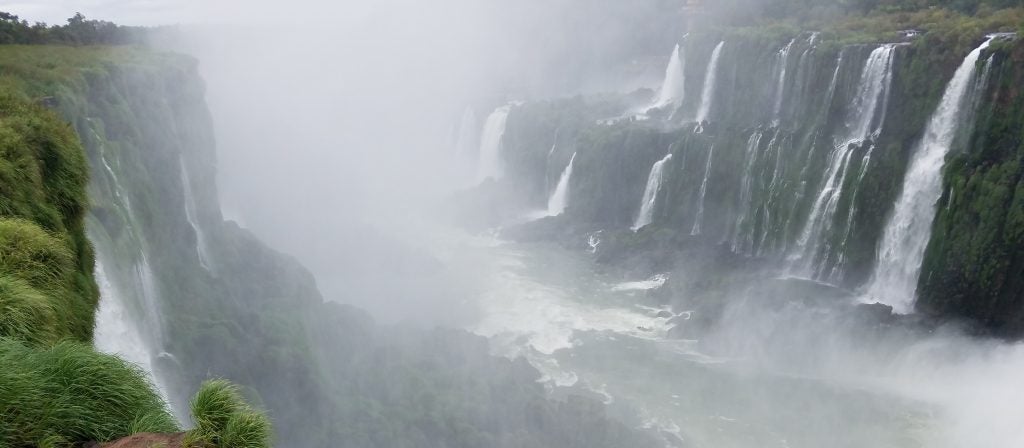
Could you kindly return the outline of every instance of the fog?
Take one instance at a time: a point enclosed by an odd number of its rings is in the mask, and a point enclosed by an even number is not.
[[[610,297],[597,286],[630,280],[631,267],[597,280],[579,254],[548,253],[538,259],[529,246],[509,249],[485,236],[472,236],[450,217],[452,194],[475,183],[476,165],[459,163],[456,152],[460,123],[469,108],[476,120],[476,142],[491,110],[509,102],[530,102],[585,93],[627,93],[643,87],[657,94],[668,52],[687,28],[680,7],[656,1],[632,8],[612,2],[486,2],[453,0],[440,3],[408,1],[330,4],[321,2],[246,4],[243,10],[204,9],[202,24],[186,26],[186,51],[198,57],[218,135],[219,192],[226,217],[240,222],[276,248],[293,255],[313,271],[325,298],[366,308],[381,322],[465,328],[491,338],[496,355],[525,356],[546,375],[547,385],[592,390],[629,424],[660,428],[695,446],[826,446],[1012,446],[1024,440],[1018,404],[1024,393],[1016,378],[1024,367],[1022,347],[972,338],[953,327],[924,330],[881,327],[852,307],[788,305],[764,308],[757,283],[748,290],[728,289],[725,307],[694,344],[681,349],[671,331],[687,325],[677,306],[670,320],[636,307],[650,285],[612,287]],[[652,359],[638,358],[617,344],[616,336],[635,340]],[[631,375],[649,382],[645,389],[627,378]],[[784,286],[779,296],[798,295]],[[710,155],[702,174],[711,173]]]
[[[161,31],[156,45],[196,57],[217,139],[217,193],[223,214],[310,269],[325,300],[364,309],[385,329],[455,328],[488,338],[488,352],[497,357],[524,358],[541,373],[546,393],[556,400],[576,393],[598,400],[624,425],[654,434],[665,447],[1012,447],[1024,445],[1024,345],[997,339],[952,319],[933,320],[887,301],[888,283],[866,295],[859,285],[881,277],[869,267],[845,276],[828,274],[848,268],[845,249],[878,233],[850,231],[856,218],[878,223],[855,213],[860,183],[884,178],[866,167],[893,159],[874,144],[889,138],[890,83],[904,43],[858,44],[818,57],[817,34],[786,31],[736,46],[717,25],[743,20],[770,2],[726,2],[699,16],[675,1],[491,1],[465,0],[126,2],[44,2],[7,8],[29,17],[66,17],[71,10],[132,25],[180,24]],[[958,113],[987,89],[980,48],[958,73],[961,93],[929,92],[952,123],[973,121]],[[508,105],[493,146],[503,166],[492,173],[478,166],[492,112]],[[938,172],[955,136],[936,143],[919,119],[918,129],[898,138],[945,151],[931,159]],[[800,223],[820,207],[798,201],[819,196],[830,212],[818,227],[800,233]],[[821,166],[812,166],[812,147],[790,150],[808,138],[827,140]],[[330,356],[332,340],[314,347],[342,369],[349,360]],[[741,109],[763,110],[756,120],[740,123]],[[833,8],[814,7],[815,19],[832,16]],[[810,170],[831,173],[829,180],[804,177]],[[779,202],[787,207],[785,219],[770,214]],[[868,63],[876,47],[889,59]],[[956,53],[947,77],[966,55]],[[803,134],[801,125],[827,122]],[[919,256],[910,282],[918,285]]]

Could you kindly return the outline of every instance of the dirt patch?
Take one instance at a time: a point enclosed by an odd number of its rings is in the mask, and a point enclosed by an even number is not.
[[[160,434],[156,433],[140,433],[115,441],[102,444],[92,443],[84,448],[182,448],[185,433]]]

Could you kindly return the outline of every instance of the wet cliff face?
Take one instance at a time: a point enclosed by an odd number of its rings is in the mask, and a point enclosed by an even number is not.
[[[994,46],[987,88],[978,95],[979,109],[974,130],[963,149],[948,160],[944,174],[943,191],[921,275],[918,309],[941,317],[962,316],[980,323],[988,330],[1001,335],[1019,335],[1024,333],[1024,282],[1024,165],[1024,114],[1024,102],[1020,88],[1024,79],[1021,69],[1024,58],[1024,46],[1017,43]]]
[[[956,69],[983,39],[966,42],[936,34],[902,44],[843,45],[812,33],[765,38],[736,35],[689,35],[684,42],[686,75],[683,100],[661,111],[644,111],[645,102],[624,98],[620,118],[642,111],[644,116],[607,121],[613,114],[593,120],[597,107],[574,110],[580,99],[527,104],[511,108],[503,150],[515,180],[536,204],[552,190],[551,178],[576,153],[567,212],[559,220],[583,234],[598,230],[615,231],[631,226],[637,218],[654,163],[672,155],[664,167],[649,226],[638,234],[662,232],[688,244],[717,245],[737,255],[766,261],[771,272],[815,279],[858,290],[872,278],[881,239],[905,182],[909,165]],[[1006,333],[1011,323],[993,320],[996,314],[1023,315],[1015,223],[1019,210],[1019,99],[1013,83],[1019,76],[1019,40],[996,42],[980,54],[950,148],[940,206],[920,280],[918,307],[941,317],[969,317],[989,329]],[[709,69],[712,51],[723,42],[715,69]],[[693,123],[698,115],[706,116],[706,124]],[[527,125],[542,119],[551,126]]]

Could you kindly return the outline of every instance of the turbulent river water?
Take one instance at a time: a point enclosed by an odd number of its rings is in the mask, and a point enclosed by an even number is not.
[[[1024,368],[1024,347],[968,338],[950,329],[923,333],[906,330],[877,331],[846,319],[849,308],[800,303],[766,308],[757,304],[758,291],[724,299],[731,303],[719,324],[688,340],[672,336],[671,327],[689,325],[693,313],[658,305],[649,293],[665,284],[665,275],[627,279],[609,269],[597,269],[590,254],[544,245],[510,243],[487,237],[456,237],[459,249],[446,252],[445,263],[475,265],[479,316],[466,328],[491,339],[496,355],[525,357],[544,374],[542,380],[554,394],[570,392],[591,394],[609,404],[609,411],[632,425],[659,430],[669,446],[702,447],[1011,447],[1024,445],[1024,385],[1018,379]]]

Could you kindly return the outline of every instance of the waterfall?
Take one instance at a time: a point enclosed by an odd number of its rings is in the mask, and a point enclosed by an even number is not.
[[[883,45],[871,53],[862,70],[853,102],[847,112],[846,131],[836,138],[821,185],[805,225],[798,238],[795,252],[789,256],[792,263],[789,269],[791,274],[810,278],[821,274],[825,257],[819,257],[822,245],[827,243],[838,204],[843,195],[843,189],[850,167],[850,161],[857,147],[869,138],[875,138],[880,134],[885,115],[892,77],[894,45]],[[822,261],[815,266],[815,259]]]
[[[477,173],[477,182],[481,183],[489,178],[497,180],[503,176],[503,164],[501,158],[501,147],[507,119],[511,106],[506,105],[498,108],[490,114],[486,121],[481,138],[479,163]]]
[[[778,125],[781,121],[781,115],[784,97],[788,58],[796,39],[792,39],[789,43],[778,52],[776,56],[777,74],[775,85],[775,93],[773,111],[773,124]]]
[[[654,163],[650,172],[641,203],[641,207],[632,228],[635,231],[651,223],[653,219],[653,213],[658,193],[662,183],[664,167],[667,162],[672,159],[672,154],[667,154],[664,158]]]
[[[190,179],[183,156],[179,157],[180,173],[185,202],[185,215],[196,236],[196,251],[200,265],[207,271],[211,271],[211,266],[205,235],[198,222],[197,215],[197,208],[193,194]]]
[[[682,103],[684,97],[685,77],[684,66],[685,60],[682,55],[684,50],[680,44],[676,44],[670,56],[662,86],[657,100],[650,108],[660,108],[668,106],[676,106]]]
[[[705,173],[699,192],[698,207],[694,223],[690,235],[699,235],[701,232],[701,228],[704,215],[704,209],[706,192],[712,164],[714,149],[714,145],[710,145],[706,166]]]
[[[912,309],[920,270],[927,244],[930,238],[937,202],[941,194],[942,170],[946,156],[954,140],[967,94],[974,78],[977,63],[982,51],[992,42],[990,37],[966,57],[947,86],[940,103],[927,124],[923,138],[916,147],[904,179],[902,190],[887,224],[878,250],[875,271],[866,291],[869,296],[892,306],[896,312],[906,313]]]
[[[749,226],[750,217],[749,210],[752,206],[754,166],[757,158],[757,151],[764,133],[760,130],[756,130],[749,137],[745,154],[744,170],[741,177],[741,183],[739,203],[739,213],[735,226],[732,239],[732,251],[736,253],[752,251],[753,242],[752,228],[748,233],[744,227]]]
[[[700,124],[707,120],[714,99],[716,80],[717,69],[720,56],[725,43],[723,40],[714,48],[706,71],[700,106],[695,121]]]
[[[156,375],[153,362],[157,355],[146,343],[146,339],[127,309],[128,304],[110,279],[103,261],[103,253],[98,251],[95,266],[95,278],[100,290],[100,301],[96,316],[96,333],[94,339],[94,346],[98,351],[116,355],[140,367],[153,381],[164,400],[168,400],[168,389]]]
[[[568,204],[568,188],[573,169],[574,161],[576,153],[573,153],[568,164],[562,173],[558,183],[548,202],[547,212],[549,216],[555,216],[560,214],[564,211]]]

